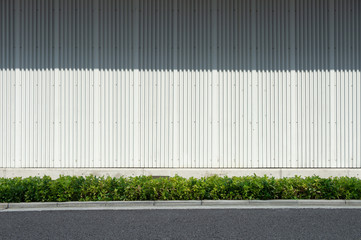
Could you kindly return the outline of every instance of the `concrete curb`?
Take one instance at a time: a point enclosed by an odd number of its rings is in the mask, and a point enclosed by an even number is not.
[[[311,208],[327,207],[352,208],[352,207],[361,208],[361,200],[190,200],[188,201],[110,201],[88,202],[41,202],[19,203],[0,203],[0,210],[25,209],[88,209],[125,208],[127,209],[132,208],[140,208],[155,209],[164,207],[165,208],[182,208],[186,207],[197,208],[243,208],[253,208],[251,207],[260,208],[300,208],[304,207]]]
[[[9,204],[7,203],[0,203],[0,210],[2,210],[7,209]]]

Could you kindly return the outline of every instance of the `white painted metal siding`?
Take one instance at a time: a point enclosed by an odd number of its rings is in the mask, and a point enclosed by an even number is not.
[[[109,0],[0,0],[0,167],[23,167],[36,168],[71,167],[228,168],[327,168],[331,167],[346,168],[361,167],[361,76],[361,1],[357,0]]]

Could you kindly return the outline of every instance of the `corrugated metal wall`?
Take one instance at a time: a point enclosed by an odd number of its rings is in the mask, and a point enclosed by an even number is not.
[[[351,168],[361,167],[361,79],[360,75],[361,37],[361,0],[107,0],[0,0],[0,167],[94,167],[249,168],[269,167],[294,168],[332,167]]]

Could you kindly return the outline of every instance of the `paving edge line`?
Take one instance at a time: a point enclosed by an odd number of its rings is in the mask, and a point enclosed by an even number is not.
[[[104,201],[82,202],[40,202],[18,203],[0,203],[0,210],[43,209],[72,209],[76,208],[89,209],[96,209],[103,208],[101,209],[122,208],[126,209],[133,208],[138,208],[155,209],[164,207],[167,208],[184,208],[188,207],[195,208],[223,208],[221,207],[230,208],[253,208],[251,207],[260,208],[283,208],[281,207],[290,208],[300,208],[304,207],[309,208],[330,207],[337,208],[353,208],[351,207],[361,208],[361,200],[191,200],[185,201],[177,200],[175,201],[170,200],[166,201]]]

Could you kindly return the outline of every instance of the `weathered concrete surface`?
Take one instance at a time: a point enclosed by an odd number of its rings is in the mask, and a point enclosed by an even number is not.
[[[8,203],[0,203],[0,210],[7,209],[8,207]]]
[[[219,208],[361,208],[361,200],[197,200],[181,201],[177,200],[175,201],[97,201],[93,201],[87,202],[83,201],[75,202],[48,202],[18,203],[0,204],[0,210],[6,211],[19,210],[30,210],[34,209],[43,210],[72,209],[120,209],[158,209],[163,207],[166,208],[191,208],[196,209]]]
[[[8,208],[9,209],[21,209],[38,208],[52,208],[57,207],[58,203],[56,202],[26,202],[22,203],[9,203]]]

